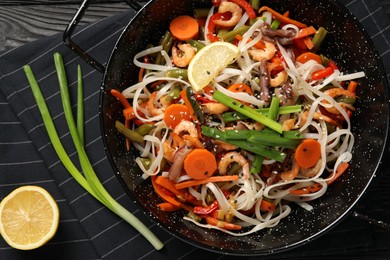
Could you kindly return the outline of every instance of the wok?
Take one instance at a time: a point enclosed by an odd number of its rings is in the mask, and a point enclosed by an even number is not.
[[[137,81],[138,70],[132,62],[134,55],[145,48],[148,43],[157,44],[160,38],[167,29],[170,20],[179,15],[192,14],[194,8],[211,7],[211,0],[174,0],[164,1],[160,0],[150,1],[143,7],[132,1],[127,1],[137,13],[124,30],[113,49],[106,67],[97,62],[72,41],[71,35],[89,3],[85,0],[64,34],[64,42],[90,64],[103,73],[100,107],[101,129],[106,150],[113,169],[131,198],[159,225],[177,237],[193,245],[207,250],[234,255],[263,255],[282,251],[302,245],[326,232],[342,220],[351,210],[366,190],[376,172],[386,145],[388,131],[389,117],[387,82],[382,64],[370,38],[350,12],[337,1],[298,0],[286,1],[280,0],[262,1],[262,5],[267,5],[283,13],[288,10],[293,18],[316,27],[323,26],[330,32],[321,48],[321,52],[337,61],[341,71],[348,72],[365,71],[366,77],[359,80],[360,86],[358,90],[359,96],[352,122],[355,141],[351,166],[345,174],[330,187],[324,196],[311,203],[315,209],[308,211],[294,206],[291,214],[280,222],[276,227],[260,231],[253,235],[241,237],[235,237],[218,231],[203,229],[187,221],[182,220],[184,212],[166,213],[159,211],[156,204],[160,201],[154,192],[149,181],[141,179],[141,172],[134,161],[134,152],[125,150],[124,137],[115,129],[115,120],[122,120],[122,106],[108,93],[111,88],[122,90]]]

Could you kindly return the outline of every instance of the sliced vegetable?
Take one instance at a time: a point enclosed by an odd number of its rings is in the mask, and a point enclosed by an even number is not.
[[[170,104],[166,109],[164,113],[164,121],[169,128],[174,129],[180,122],[184,120],[191,121],[191,116],[187,106],[180,104]]]
[[[316,184],[310,185],[310,186],[295,190],[289,190],[289,193],[294,195],[298,195],[309,194],[314,193],[318,191],[322,188],[322,185],[318,183],[314,183]]]
[[[274,96],[273,96],[271,100],[271,101],[268,114],[268,118],[270,118],[272,120],[276,120],[279,114],[280,99],[278,97]]]
[[[256,154],[254,158],[253,162],[250,169],[250,173],[252,174],[256,174],[261,172],[263,160],[264,160],[264,157],[260,155]]]
[[[219,220],[210,216],[205,216],[205,219],[208,224],[222,228],[226,230],[240,230],[241,228],[241,226],[235,224],[229,223],[225,221]]]
[[[237,112],[227,112],[222,114],[222,117],[225,122],[229,122],[233,121],[240,120],[248,119],[249,117]],[[279,114],[285,114],[296,113],[301,111],[302,107],[301,105],[293,105],[291,106],[285,106],[279,107]],[[269,112],[269,108],[262,108],[260,109],[256,109],[255,111],[266,116],[268,116]]]
[[[275,210],[276,206],[275,204],[269,201],[264,198],[263,199],[260,204],[260,210],[264,212],[271,212]]]
[[[301,142],[297,148],[295,152],[295,159],[298,165],[303,168],[310,168],[316,165],[318,161],[321,157],[321,146],[319,142],[317,140],[313,139],[306,139]]]
[[[255,110],[228,96],[217,90],[216,90],[213,95],[213,99],[214,99],[227,106],[235,110],[240,113],[245,115],[251,118],[256,121],[261,123],[277,132],[282,133],[282,125],[279,123],[259,113]]]
[[[184,161],[184,169],[187,174],[192,178],[196,180],[200,180],[211,177],[217,169],[217,163],[215,157],[213,153],[205,149],[198,149],[194,149],[190,154],[188,154]]]
[[[243,83],[238,83],[236,84],[230,85],[228,88],[229,91],[235,92],[237,93],[242,92],[247,93],[251,95],[253,95],[252,90],[249,86]]]
[[[328,32],[324,27],[319,27],[317,31],[313,37],[312,41],[314,46],[312,50],[315,52],[318,51]]]
[[[340,164],[336,171],[337,172],[332,174],[335,175],[329,180],[326,182],[328,186],[329,185],[331,184],[335,181],[348,169],[349,165],[347,162],[344,162]]]
[[[132,130],[128,128],[123,124],[119,121],[117,120],[115,124],[115,126],[120,133],[122,134],[131,141],[132,141],[136,142],[141,143],[144,141],[144,137],[135,131]]]
[[[174,212],[180,209],[180,207],[178,206],[176,206],[168,202],[163,202],[156,205],[163,211],[166,212]]]
[[[299,62],[303,64],[310,60],[315,60],[317,63],[322,64],[322,61],[321,56],[318,55],[312,52],[307,52],[303,53],[296,58],[296,61]]]
[[[313,80],[319,80],[329,76],[333,74],[334,73],[334,69],[331,67],[326,67],[326,68],[313,72],[311,76]]]
[[[199,26],[197,21],[193,17],[186,15],[181,15],[183,16],[178,16],[173,19],[170,24],[169,29],[173,36],[179,40],[184,41],[196,38],[199,32]]]
[[[288,16],[284,16],[284,15],[279,13],[267,6],[263,6],[259,9],[259,13],[264,12],[262,11],[267,11],[271,13],[275,18],[279,20],[283,23],[288,24],[293,24],[299,27],[299,28],[303,28],[307,27],[307,25],[297,21],[289,18]]]
[[[191,180],[185,181],[175,184],[176,189],[182,189],[198,185],[205,184],[211,182],[222,182],[235,181],[239,179],[239,176],[237,175],[227,175],[225,176],[213,176],[205,179],[199,180]]]
[[[187,70],[188,69],[170,69],[172,70],[168,70],[165,72],[165,76],[168,77],[175,78],[179,78],[184,80],[188,79]]]
[[[158,195],[161,198],[166,202],[168,202],[173,205],[177,207],[181,207],[181,203],[174,198],[174,197],[170,195],[166,192],[165,193],[162,187],[156,183],[156,176],[151,176],[151,179],[152,185],[155,191]]]
[[[310,27],[301,28],[297,34],[296,35],[295,37],[296,39],[303,38],[314,34],[318,31],[312,26],[308,26]]]
[[[205,207],[203,206],[195,206],[193,211],[195,214],[204,215],[210,214],[215,211],[219,208],[219,204],[217,200],[216,200],[210,205]]]

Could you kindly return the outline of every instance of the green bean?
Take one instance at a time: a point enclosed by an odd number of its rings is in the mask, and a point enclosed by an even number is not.
[[[198,51],[207,45],[205,45],[205,44],[197,40],[190,39],[190,40],[185,41],[188,43]]]
[[[338,102],[346,103],[349,104],[353,105],[356,99],[352,97],[342,96],[338,97],[335,97],[335,101]]]
[[[271,29],[276,30],[278,29],[281,23],[281,21],[277,19],[274,19],[271,24],[270,27]]]
[[[316,52],[320,47],[326,36],[328,32],[324,27],[319,27],[317,31],[314,35],[312,41],[314,45],[314,47],[312,49],[313,52]]]
[[[234,40],[236,35],[241,35],[241,36],[246,32],[247,32],[250,27],[251,26],[244,26],[240,27],[222,35],[222,38],[224,41],[231,42]]]
[[[172,102],[172,101],[177,99],[180,97],[181,87],[179,85],[175,85],[177,86],[174,86],[172,90],[167,94],[166,99],[167,102]]]
[[[140,143],[144,141],[144,137],[135,131],[131,130],[125,126],[125,125],[118,121],[116,121],[115,126],[119,132],[125,136],[127,138],[132,141],[138,142]]]
[[[163,50],[168,51],[169,51],[170,48],[173,42],[173,37],[172,37],[170,32],[168,31],[166,31],[166,32],[163,37],[162,37],[160,41],[160,45],[162,46]],[[164,60],[162,56],[159,52],[156,58],[156,64],[158,64],[162,65],[164,61]]]
[[[260,8],[260,0],[250,0],[249,2],[254,10],[259,10]]]
[[[206,18],[208,16],[210,9],[206,8],[198,8],[194,9],[194,17],[197,18]]]
[[[180,78],[185,80],[188,79],[187,69],[170,69],[172,70],[168,70],[165,72],[165,76],[168,77],[176,78]]]
[[[151,124],[142,124],[142,125],[138,127],[135,131],[136,132],[142,136],[144,136],[150,133],[150,131],[154,129],[155,127],[155,125]]]

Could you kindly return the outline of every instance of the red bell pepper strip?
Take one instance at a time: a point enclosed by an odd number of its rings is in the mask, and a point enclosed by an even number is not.
[[[252,19],[256,18],[256,14],[252,6],[245,0],[228,0],[235,3],[244,9],[245,11],[248,15],[250,19]]]
[[[212,205],[206,207],[200,206],[195,206],[194,209],[194,213],[197,214],[202,215],[206,215],[210,214],[218,209],[219,209],[219,204],[217,200],[210,204]]]
[[[326,67],[326,68],[313,72],[311,76],[313,80],[319,80],[329,76],[333,74],[334,70],[332,67]]]
[[[207,29],[208,29],[208,33],[207,35],[208,39],[212,42],[218,41],[219,39],[215,34],[215,28],[216,26],[215,21],[218,20],[230,20],[232,15],[231,12],[226,12],[224,13],[216,13],[211,16],[209,21]]]
[[[221,4],[222,0],[213,0],[211,1],[214,6],[217,7]]]
[[[328,63],[329,64],[326,66],[331,67],[335,70],[338,70],[338,68],[335,62],[331,60],[329,60]]]
[[[210,216],[206,215],[205,217],[206,221],[208,224],[222,228],[226,230],[240,230],[241,228],[241,226],[234,224],[219,220]]]

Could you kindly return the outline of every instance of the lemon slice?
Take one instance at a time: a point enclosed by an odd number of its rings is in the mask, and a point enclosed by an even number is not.
[[[55,234],[57,230],[59,222],[59,209],[53,197],[43,188],[36,186],[23,186],[16,189],[1,201],[0,206],[0,232],[5,241],[13,248],[24,250],[29,250],[37,248],[43,245],[51,239]]]
[[[202,48],[193,58],[190,63],[188,67],[188,78],[191,85],[195,92],[197,92],[201,90],[211,82],[219,73],[236,59],[240,55],[240,51],[238,47],[232,44],[225,42],[214,42]]]

